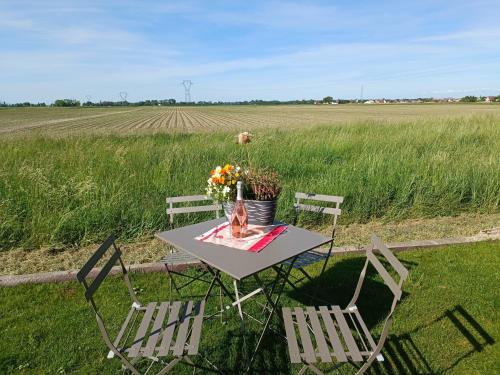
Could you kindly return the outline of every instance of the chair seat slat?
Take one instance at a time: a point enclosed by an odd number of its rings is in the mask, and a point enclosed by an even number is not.
[[[133,306],[132,306],[129,311],[127,316],[113,344],[114,346],[118,348],[121,340],[127,328],[134,313],[135,312],[137,311],[135,307]]]
[[[290,308],[282,308],[283,315],[286,334],[290,358],[292,363],[301,363],[301,358],[299,350],[298,344],[291,312]]]
[[[328,253],[321,253],[314,251],[308,251],[298,256],[294,263],[293,264],[293,268],[302,268],[318,262],[327,258],[328,258]],[[288,265],[292,263],[292,260],[287,260],[282,263]]]
[[[169,253],[161,259],[161,263],[176,264],[191,263],[195,263],[193,262],[199,263],[199,259],[185,252],[178,250]]]
[[[354,312],[353,312],[358,322],[361,327],[365,337],[367,338],[368,342],[370,345],[372,351],[376,351],[375,350],[376,345],[373,338],[361,316],[357,308],[356,310],[355,308]]]
[[[202,324],[204,315],[205,299],[200,302],[196,304],[195,311],[195,315],[192,327],[191,335],[189,344],[188,355],[194,355],[198,353],[198,349],[200,341]]]
[[[169,302],[162,302],[159,307],[157,313],[150,335],[146,345],[143,351],[143,355],[147,357],[153,355],[156,348],[156,345],[161,333],[164,320],[169,307]]]
[[[326,306],[320,306],[319,309],[327,332],[332,346],[334,350],[334,354],[339,362],[347,362],[347,357],[335,327],[329,311]]]
[[[177,335],[177,339],[174,348],[173,353],[175,356],[179,356],[183,354],[184,350],[185,343],[187,342],[187,337],[190,319],[191,319],[191,314],[193,305],[193,301],[188,301],[185,312],[183,315],[178,331]]]
[[[308,314],[316,341],[319,352],[320,357],[323,362],[330,363],[332,362],[332,360],[329,349],[326,342],[323,331],[321,327],[320,322],[318,318],[317,312],[315,308],[310,306],[305,308]]]
[[[142,343],[144,339],[154,313],[156,306],[156,302],[150,302],[147,307],[137,332],[132,345],[128,351],[128,357],[137,357],[140,351]]]
[[[363,360],[350,329],[346,320],[339,306],[332,306],[332,311],[338,324],[340,330],[346,343],[349,353],[354,362],[359,362]]]
[[[162,340],[158,352],[158,356],[166,356],[170,350],[170,346],[173,335],[175,328],[178,323],[178,316],[181,305],[181,301],[175,301],[171,306],[171,310],[168,319],[167,326],[164,331]]]
[[[316,363],[316,356],[311,339],[308,328],[304,313],[302,308],[296,307],[294,311],[296,318],[300,335],[302,345],[304,352],[305,360],[310,363]]]

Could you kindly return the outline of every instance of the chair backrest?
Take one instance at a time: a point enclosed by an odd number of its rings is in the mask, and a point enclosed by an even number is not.
[[[167,207],[166,212],[169,217],[169,222],[172,227],[174,223],[174,214],[182,214],[200,212],[204,212],[215,211],[216,215],[216,218],[219,218],[219,212],[222,208],[222,205],[214,202],[212,199],[207,197],[203,195],[195,195],[191,196],[187,196],[167,197],[166,199]],[[202,201],[209,201],[213,204],[205,205],[194,205],[178,207],[174,207],[174,204],[179,203],[198,202]]]
[[[77,273],[77,280],[85,287],[85,297],[97,313],[97,307],[93,298],[94,295],[106,277],[110,272],[115,264],[119,262],[121,266],[123,275],[130,295],[133,301],[139,304],[128,277],[128,273],[121,257],[122,253],[115,243],[115,237],[112,233],[104,242]],[[100,270],[96,277],[88,284],[87,279],[92,270],[111,248],[112,253],[108,260]]]
[[[354,295],[348,307],[355,305],[362,287],[368,266],[370,263],[375,269],[383,280],[385,284],[393,294],[393,299],[390,310],[386,319],[378,342],[375,350],[371,357],[375,357],[380,353],[388,334],[392,321],[392,316],[395,310],[397,303],[402,298],[402,286],[409,274],[406,268],[395,256],[382,241],[377,235],[373,234],[371,238],[371,247],[367,249],[366,254],[367,259],[361,273]],[[396,282],[379,259],[374,255],[374,250],[378,251],[384,260],[396,272],[400,280]]]
[[[316,194],[312,193],[295,192],[295,200],[294,208],[295,212],[294,221],[294,225],[298,224],[297,223],[299,213],[301,210],[314,212],[324,214],[328,214],[333,215],[333,222],[332,239],[335,235],[335,230],[338,216],[342,214],[341,213],[340,204],[343,202],[344,198],[339,196],[325,195]],[[322,205],[308,203],[309,201],[322,202]],[[334,207],[330,207],[324,204],[327,202],[327,204],[334,205]],[[301,203],[301,200],[306,200],[306,203]]]
[[[377,235],[373,234],[371,238],[372,244],[371,248],[366,251],[367,259],[377,271],[393,294],[395,299],[399,301],[402,295],[402,290],[401,290],[403,282],[405,281],[409,274],[408,270],[404,266],[387,247]],[[396,272],[399,277],[399,281],[397,283],[373,252],[374,250],[378,250],[385,260]]]
[[[103,318],[99,312],[93,297],[96,292],[117,261],[120,263],[124,279],[130,296],[132,300],[132,308],[127,317],[125,325],[132,317],[131,313],[137,309],[142,307],[136,296],[128,276],[128,273],[121,257],[121,251],[116,245],[114,235],[110,235],[84,265],[77,274],[77,279],[85,287],[85,297],[94,310],[98,327],[106,345],[111,350],[108,354],[108,358],[112,358],[116,356],[120,358],[126,367],[134,373],[139,374],[130,361],[127,360],[122,352],[116,348],[119,343],[123,334],[125,327],[122,328],[114,343],[111,340]],[[92,270],[108,251],[112,250],[112,254],[91,283],[87,283],[87,278]]]

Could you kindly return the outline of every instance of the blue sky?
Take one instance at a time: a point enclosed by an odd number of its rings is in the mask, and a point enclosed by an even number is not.
[[[0,1],[0,101],[52,101],[58,98],[85,99],[88,94],[94,100],[119,100],[119,91],[126,91],[130,101],[152,98],[173,98],[183,101],[182,79],[192,79],[192,100],[224,100],[321,98],[327,95],[344,98],[358,98],[363,84],[365,97],[437,97],[500,94],[500,1],[336,1],[175,1]]]

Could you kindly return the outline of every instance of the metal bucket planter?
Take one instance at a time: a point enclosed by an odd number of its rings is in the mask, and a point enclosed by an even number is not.
[[[243,201],[247,210],[248,216],[248,220],[249,224],[259,225],[264,226],[273,224],[277,208],[277,200],[266,201],[248,200]],[[221,205],[223,205],[225,215],[229,222],[234,206],[234,202],[225,202]]]

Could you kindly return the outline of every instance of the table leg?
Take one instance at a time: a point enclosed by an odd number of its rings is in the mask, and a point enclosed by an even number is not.
[[[207,302],[215,285],[218,284],[220,288],[219,287],[220,310],[214,314],[207,315],[203,318],[210,319],[216,315],[220,315],[221,319],[221,323],[224,324],[223,318],[224,312],[224,307],[222,301],[223,294],[231,299],[231,301],[234,301],[234,297],[232,295],[225,286],[220,278],[220,270],[215,270],[209,266],[205,264],[206,268],[213,275],[212,279],[205,295],[205,302]],[[230,309],[227,306],[226,309]]]
[[[265,293],[266,295],[267,300],[265,305],[263,308],[263,310],[267,310],[269,309],[269,305],[272,301],[270,298],[274,293],[276,286],[282,274],[283,266],[284,268],[283,262],[279,267],[275,266],[272,267],[275,271],[277,274],[277,276],[272,284],[272,286],[269,296]]]
[[[240,299],[240,295],[238,289],[238,282],[235,280],[233,280],[234,289],[236,298],[232,305],[237,305],[240,318],[240,333],[242,337],[243,341],[243,352],[245,357],[244,358],[246,362],[247,354],[247,348],[245,334],[246,332],[244,319],[243,315],[243,311],[241,305],[242,299]]]
[[[285,286],[287,280],[295,262],[297,258],[297,256],[291,260],[288,268],[285,273],[277,274],[277,280],[275,284],[272,289],[275,290],[274,286],[278,284],[280,278],[284,279],[278,289],[276,297],[274,301],[272,299],[272,295],[268,295],[268,293],[264,292],[269,303],[271,307],[271,311],[270,311],[256,346],[248,364],[246,372],[248,373],[250,371],[252,364],[259,349],[263,338],[277,309],[278,304]],[[263,291],[265,287],[258,275],[254,275],[254,277],[257,282],[262,287]]]
[[[213,276],[212,280],[208,289],[205,295],[205,301],[207,301],[214,286],[216,281],[216,276]]]
[[[220,271],[214,271],[210,266],[206,265],[209,272],[213,275],[213,279],[210,287],[208,291],[207,292],[206,298],[207,298],[209,293],[213,287],[213,285],[215,282],[219,285],[224,292],[225,295],[230,298],[233,303],[235,300],[233,296],[222,282],[220,278]]]

